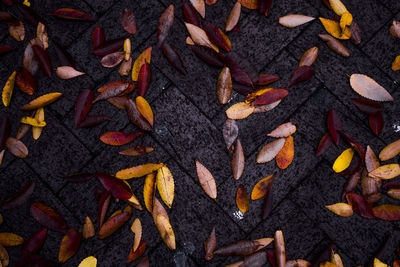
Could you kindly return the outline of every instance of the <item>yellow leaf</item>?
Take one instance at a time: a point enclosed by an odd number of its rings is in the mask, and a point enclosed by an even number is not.
[[[2,100],[5,107],[8,107],[10,103],[14,87],[15,84],[16,72],[15,70],[10,76],[7,81],[3,89],[2,96]]]
[[[260,180],[253,188],[251,195],[251,199],[253,200],[257,200],[265,196],[266,194],[270,189],[274,180],[274,174],[272,174]]]
[[[131,40],[128,38],[126,38],[124,42],[123,48],[124,50],[125,55],[124,56],[125,61],[128,61],[130,59],[132,51],[131,48]]]
[[[141,53],[135,61],[133,66],[132,69],[132,79],[133,81],[137,81],[138,79],[139,73],[142,66],[146,61],[149,65],[151,61],[151,59],[152,47],[149,47]]]
[[[133,205],[135,209],[136,208],[137,210],[141,210],[143,209],[137,197],[133,194],[132,195],[127,201],[128,203]],[[125,182],[127,183],[126,180]]]
[[[32,133],[34,140],[40,139],[39,138],[43,130],[43,127],[32,127]],[[44,108],[40,108],[36,111],[35,115],[35,119],[39,121],[44,121],[45,117],[44,110]]]
[[[333,20],[327,19],[321,17],[319,18],[325,29],[329,34],[336,38],[341,39],[350,39],[351,35],[351,32],[349,28],[347,27],[346,27],[343,32],[338,21],[337,22]]]
[[[198,161],[197,160],[195,161],[196,167],[197,175],[201,186],[205,192],[210,198],[215,199],[216,199],[217,195],[217,189],[214,177],[208,169]]]
[[[146,209],[150,212],[152,212],[153,208],[153,201],[155,193],[155,188],[156,174],[154,171],[146,176],[144,185],[143,190],[143,198],[145,203]]]
[[[156,218],[156,225],[158,229],[162,239],[167,246],[172,250],[175,250],[176,246],[175,239],[175,235],[171,225],[168,218],[162,215],[158,215]]]
[[[142,226],[141,222],[139,218],[136,218],[133,223],[131,227],[131,231],[135,234],[134,241],[133,250],[136,251],[139,246],[141,240],[142,234]]]
[[[141,96],[138,96],[136,99],[136,104],[137,108],[142,116],[149,122],[151,126],[153,126],[154,120],[153,116],[153,112],[149,104],[146,100],[146,99]]]
[[[37,127],[41,127],[41,128],[46,126],[46,122],[44,121],[40,121],[35,118],[30,117],[26,116],[27,117],[22,117],[20,121],[21,123],[26,124]]]
[[[319,267],[338,267],[335,263],[327,262],[324,262],[320,263]]]
[[[346,203],[338,203],[334,204],[326,206],[327,210],[328,209],[337,215],[344,217],[349,217],[353,215],[353,211],[352,206]]]
[[[91,221],[90,217],[86,216],[84,226],[83,224],[83,228],[82,235],[84,239],[87,239],[94,236],[95,234],[95,229],[92,220]]]
[[[22,244],[24,243],[24,239],[20,236],[16,234],[7,232],[3,232],[1,233],[0,234],[0,245],[1,245],[5,247],[13,246],[17,246]]]
[[[252,102],[259,96],[265,93],[274,89],[275,88],[262,88],[264,89],[260,89],[254,92],[247,95],[246,98],[245,103],[248,104]]]
[[[394,178],[400,175],[400,165],[398,164],[386,164],[388,165],[383,165],[377,168],[368,174],[371,178],[385,179],[385,180]]]
[[[329,2],[333,10],[338,16],[342,16],[344,13],[348,12],[346,8],[343,3],[339,0],[329,0]]]
[[[42,42],[44,50],[46,50],[47,49],[49,45],[48,40],[48,36],[46,26],[40,22],[39,22],[37,26],[37,30],[36,34],[38,39]]]
[[[58,92],[54,92],[56,93],[49,93],[41,96],[33,100],[27,104],[21,107],[21,110],[32,110],[40,108],[50,104],[59,99],[63,94]]]
[[[23,5],[25,5],[29,7],[31,6],[31,2],[30,4],[29,0],[24,0],[23,3]]]
[[[392,69],[393,71],[397,71],[400,70],[400,55],[396,57],[392,64]]]
[[[163,164],[148,163],[142,165],[136,166],[118,171],[115,176],[120,179],[125,179],[138,178],[144,176],[153,172],[165,165]]]
[[[162,167],[158,169],[156,179],[156,184],[161,197],[165,204],[170,208],[171,208],[173,202],[174,196],[174,180],[172,175],[168,167],[164,166],[162,166]]]
[[[332,168],[337,173],[341,172],[348,168],[349,167],[351,162],[354,155],[354,150],[351,148],[349,148],[342,152],[339,156],[335,161]]]
[[[91,256],[90,256],[86,258],[79,264],[79,266],[77,267],[96,267],[97,265],[97,259],[95,257]]]
[[[229,108],[226,110],[226,114],[229,119],[243,119],[247,117],[252,114],[255,108],[255,107],[247,103],[243,102],[240,102],[233,105]]]
[[[389,265],[385,264],[378,259],[376,257],[374,260],[374,267],[386,267]]]
[[[340,20],[339,25],[340,23],[340,27],[342,31],[343,33],[348,25],[349,26],[350,26],[353,20],[353,17],[351,13],[347,12],[346,12],[341,16]]]

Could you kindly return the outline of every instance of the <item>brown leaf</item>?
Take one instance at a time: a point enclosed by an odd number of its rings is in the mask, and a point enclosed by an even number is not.
[[[227,31],[231,31],[237,24],[239,20],[241,11],[241,4],[238,0],[234,6],[231,11],[226,21],[226,26],[225,30]]]
[[[45,25],[40,22],[39,22],[37,26],[37,31],[36,33],[37,37],[42,43],[45,50],[49,47],[48,38],[47,30]]]
[[[400,200],[400,189],[390,189],[389,191],[388,189],[387,195],[394,199]]]
[[[274,159],[279,152],[281,151],[284,146],[285,142],[285,138],[280,138],[269,143],[264,146],[263,146],[258,155],[256,161],[258,163],[265,163],[270,161]]]
[[[204,0],[190,0],[190,2],[196,10],[201,16],[204,20],[205,17],[205,13],[206,11],[205,9],[205,5]]]
[[[249,208],[249,197],[244,186],[243,185],[239,185],[236,195],[236,204],[239,210],[243,213],[244,213],[248,212]]]
[[[367,149],[365,155],[365,165],[368,172],[371,172],[380,166],[380,165],[379,161],[371,147],[368,144]]]
[[[65,233],[67,231],[67,227],[64,220],[55,210],[48,206],[42,203],[38,202],[35,202],[31,204],[30,212],[33,218],[42,225],[47,228],[54,231],[63,232]]]
[[[168,34],[174,22],[174,6],[175,5],[171,4],[165,10],[160,17],[158,27],[157,37],[158,39],[158,44],[161,45],[164,41]]]
[[[209,261],[214,258],[214,251],[216,248],[217,243],[216,236],[216,231],[215,226],[212,231],[205,242],[204,241],[205,258],[208,262]]]
[[[279,126],[267,135],[268,136],[278,138],[287,137],[295,133],[296,131],[296,126],[291,122],[287,122],[289,123],[285,123]]]
[[[342,194],[342,199],[344,199],[345,198],[346,194],[352,192],[357,186],[359,182],[360,178],[360,173],[358,172],[356,172],[350,176],[343,187]]]
[[[101,64],[103,67],[112,68],[120,64],[124,59],[125,53],[123,52],[113,52],[115,53],[111,53],[105,56],[101,59]]]
[[[2,202],[1,207],[3,210],[12,209],[18,207],[27,202],[30,198],[34,190],[35,186],[35,181],[34,183],[33,181],[24,187],[17,193],[10,198]]]
[[[242,267],[260,267],[267,263],[267,252],[265,251],[260,251],[245,257]]]
[[[379,159],[382,161],[385,161],[393,158],[399,154],[400,152],[400,139],[396,141],[391,143],[388,145],[383,149],[382,150],[379,155]]]
[[[137,106],[135,102],[131,99],[129,99],[126,104],[125,107],[125,109],[127,113],[129,121],[134,124],[140,128],[145,131],[150,131],[152,130],[152,126],[151,125],[142,115],[139,111]]]
[[[117,96],[121,96],[129,93],[135,89],[135,85],[132,81],[124,80],[116,80],[118,81],[111,82],[99,88],[98,89],[97,91],[101,94],[97,96],[93,102],[94,103],[98,101],[106,99]]]
[[[234,120],[238,119],[242,119],[246,118],[253,113],[253,112],[255,108],[254,106],[244,102],[238,102],[230,107],[226,110],[226,114],[229,119],[234,119]]]
[[[4,266],[5,267],[9,265],[9,256],[7,251],[1,244],[0,246],[0,266]]]
[[[225,104],[229,101],[232,91],[232,80],[229,68],[228,67],[224,67],[221,72],[218,79],[217,88],[217,94],[220,104]]]
[[[393,97],[387,92],[385,88],[384,88],[371,78],[365,75],[361,74],[353,74],[350,78],[350,83],[353,90],[362,96],[369,99],[377,101],[394,101]]]
[[[39,64],[33,51],[32,46],[32,45],[37,44],[41,44],[41,42],[38,38],[34,38],[28,43],[25,49],[23,59],[23,67],[27,70],[33,75],[35,75],[38,70],[39,66]]]
[[[132,211],[130,207],[127,208],[130,208],[126,211],[119,210],[121,211],[119,213],[115,215],[110,217],[101,227],[99,231],[99,239],[103,239],[109,236],[115,232],[127,222],[130,218],[132,214]]]
[[[15,39],[15,40],[19,42],[24,40],[25,36],[25,29],[24,24],[20,21],[16,24],[11,24],[11,22],[8,26],[9,33],[11,37]]]
[[[326,42],[327,46],[336,53],[344,57],[349,57],[350,55],[350,53],[348,49],[339,41],[333,37],[327,34],[319,34],[319,38]]]
[[[19,140],[15,138],[9,137],[6,141],[6,146],[9,152],[15,156],[21,158],[26,158],[28,155],[28,150],[26,146]]]
[[[367,175],[367,171],[363,170],[361,177],[361,184],[362,194],[365,200],[369,203],[374,203],[380,200],[381,196],[380,190],[381,190],[382,183],[381,179],[376,179],[371,177]]]
[[[64,263],[74,255],[78,251],[80,244],[82,236],[79,232],[73,229],[70,229],[63,238],[60,245],[60,248],[58,256],[58,260],[60,263]]]
[[[246,8],[251,9],[257,9],[259,5],[259,0],[239,0],[237,1],[241,3],[240,4]]]
[[[299,67],[304,66],[310,66],[314,63],[317,58],[319,49],[317,49],[319,48],[315,46],[309,49],[305,52],[300,60],[299,65]]]
[[[223,256],[245,256],[250,255],[259,249],[262,245],[256,241],[250,240],[241,240],[221,247],[214,251],[215,256],[216,255]]]
[[[98,205],[98,212],[97,216],[98,228],[100,229],[103,224],[105,218],[109,205],[111,199],[111,195],[109,191],[104,191],[101,195]]]
[[[281,101],[282,100],[278,100],[278,101],[271,103],[272,104],[262,105],[256,106],[253,113],[255,114],[267,112],[273,109],[279,105]]]
[[[217,52],[219,52],[219,49],[213,44],[212,44],[204,30],[197,26],[189,23],[185,23],[187,29],[193,41],[197,44],[201,46],[205,46],[213,49]]]
[[[135,17],[133,11],[129,9],[125,8],[120,14],[119,19],[122,26],[125,30],[126,31],[131,34],[135,34],[137,30],[137,25]]]
[[[233,144],[238,136],[239,132],[239,129],[237,124],[235,120],[229,119],[227,119],[224,125],[223,130],[223,136],[225,141],[226,147],[229,152],[232,152],[233,150]]]
[[[354,212],[358,214],[363,217],[372,219],[374,217],[372,213],[372,209],[371,207],[362,196],[359,195],[354,193],[348,193],[346,196],[347,201],[352,207]]]
[[[59,78],[64,79],[71,79],[85,74],[85,73],[78,71],[72,67],[70,66],[59,66],[61,67],[57,67],[56,74]]]
[[[254,187],[251,194],[251,199],[253,200],[257,200],[267,195],[265,194],[271,189],[274,179],[275,174],[273,174],[264,178],[257,182],[257,183]]]
[[[131,249],[126,262],[127,264],[137,259],[141,256],[142,256],[146,249],[146,243],[142,241],[141,243],[140,241],[139,247],[135,250]],[[142,259],[146,259],[147,257],[147,264],[148,264],[148,260],[147,256],[144,256],[146,257]],[[144,260],[142,260],[136,267],[139,267],[140,263]],[[147,265],[147,267],[150,266],[148,265]]]
[[[313,17],[303,15],[299,14],[289,14],[285,16],[279,18],[279,23],[284,26],[287,27],[291,28],[299,26],[314,20],[316,19]]]
[[[353,44],[359,45],[361,42],[361,30],[356,22],[353,20],[349,27],[349,28],[351,32],[351,37],[350,39]]]
[[[84,226],[83,224],[83,229],[82,234],[84,239],[89,239],[89,238],[94,236],[95,235],[95,231],[93,223],[90,217],[86,216]]]
[[[217,195],[217,189],[214,177],[213,176],[209,170],[198,161],[197,160],[195,161],[196,165],[196,169],[198,178],[201,186],[205,192],[210,198],[215,199],[216,199]]]
[[[286,265],[286,256],[284,239],[283,234],[281,230],[279,230],[275,232],[275,236],[274,241],[275,252],[276,266],[279,267],[285,267]]]
[[[377,206],[372,208],[372,209],[374,216],[383,220],[392,221],[396,221],[400,220],[400,206],[391,204],[382,204],[384,205]]]
[[[135,235],[134,240],[133,250],[136,251],[138,248],[141,242],[142,232],[142,226],[141,222],[139,218],[136,218],[133,223],[131,227],[131,230],[134,234]]]
[[[169,218],[164,208],[161,203],[156,199],[158,198],[154,198],[153,209],[153,219],[159,232],[162,239],[169,249],[174,250],[176,249],[176,245],[175,236],[174,232],[170,223]]]
[[[106,41],[94,48],[93,53],[94,55],[99,56],[104,56],[117,51],[118,50],[122,47],[126,39],[127,38],[121,37],[123,38],[119,38]]]
[[[20,245],[24,243],[24,239],[20,236],[16,234],[7,232],[1,232],[0,235],[0,245],[4,247],[15,246],[16,246]]]
[[[242,146],[240,140],[238,140],[232,157],[231,165],[234,179],[237,180],[240,178],[243,173],[245,166],[245,157]]]

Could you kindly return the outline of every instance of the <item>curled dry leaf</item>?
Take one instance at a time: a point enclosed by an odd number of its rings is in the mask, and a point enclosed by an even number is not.
[[[196,167],[197,175],[201,186],[205,192],[210,198],[215,199],[217,198],[217,189],[214,177],[208,169],[198,161],[197,160],[195,161]]]
[[[10,198],[6,200],[1,204],[1,208],[5,210],[10,209],[16,208],[16,207],[20,206],[25,203],[29,200],[34,190],[35,186],[35,182],[32,181],[27,185],[20,190],[20,191]]]
[[[193,41],[197,44],[201,46],[205,46],[213,49],[217,52],[219,52],[219,49],[213,44],[212,44],[207,35],[205,31],[199,27],[195,25],[189,23],[185,23],[187,29]]]
[[[258,155],[256,161],[258,163],[266,163],[274,159],[279,152],[281,151],[285,144],[285,138],[280,138],[269,143],[264,146],[263,146]]]
[[[137,30],[137,25],[135,17],[133,11],[129,9],[125,8],[120,14],[119,19],[121,24],[125,31],[126,31],[131,34],[135,34]]]
[[[67,231],[67,227],[64,220],[55,210],[48,206],[42,203],[38,202],[35,202],[31,204],[30,212],[33,218],[39,223],[45,227],[51,230],[52,230],[65,233]]]
[[[143,135],[143,133],[142,132],[134,133],[112,132],[106,132],[100,136],[100,139],[103,143],[114,146],[119,146],[127,144],[131,142],[138,137]]]
[[[283,234],[281,230],[279,230],[275,232],[274,241],[275,252],[276,266],[279,267],[285,267],[286,265],[286,256],[284,239]]]
[[[39,22],[37,26],[37,29],[36,34],[37,38],[41,41],[45,50],[49,47],[48,38],[47,29],[45,25],[40,22]]]
[[[122,37],[123,38],[119,38],[111,40],[106,41],[94,48],[93,53],[94,55],[99,56],[104,56],[117,51],[118,50],[122,47],[126,38]]]
[[[62,9],[58,9],[52,13],[52,15],[61,18],[74,20],[89,21],[94,21],[93,17],[88,14],[81,11],[69,8],[60,8]]]
[[[342,172],[343,171],[349,167],[354,155],[354,150],[351,148],[344,150],[335,161],[332,168],[336,173]]]
[[[20,236],[16,234],[7,232],[1,232],[0,235],[0,245],[4,247],[16,246],[20,245],[24,243],[24,239]]]
[[[214,251],[216,248],[217,243],[216,236],[216,231],[215,227],[214,227],[207,239],[204,243],[205,257],[206,260],[209,261],[214,258]]]
[[[138,109],[138,107],[135,102],[131,99],[129,99],[125,105],[125,109],[127,113],[129,121],[145,131],[150,131],[152,130],[152,126],[147,120],[140,112]],[[146,115],[150,120],[151,122],[151,115],[150,113],[146,113]],[[140,103],[143,104],[144,106],[144,103]],[[142,112],[144,112],[143,109]]]
[[[136,218],[133,223],[131,227],[131,231],[133,232],[135,236],[134,237],[134,242],[133,249],[135,252],[138,248],[141,241],[142,233],[142,226],[141,222],[139,218]]]
[[[285,16],[279,18],[279,23],[284,26],[287,27],[291,28],[299,26],[314,20],[316,19],[313,17],[303,15],[299,14],[289,14]]]
[[[250,255],[257,251],[259,248],[263,246],[263,245],[256,241],[250,240],[241,240],[221,247],[214,251],[215,256],[216,255],[223,256],[245,256]]]
[[[383,149],[382,150],[379,155],[379,159],[382,161],[385,161],[393,158],[399,154],[400,152],[400,139],[396,141],[391,143],[388,145]]]
[[[175,5],[171,4],[165,10],[160,17],[158,26],[158,30],[157,34],[158,42],[159,45],[163,43],[169,32],[174,22],[174,6]]]
[[[124,150],[119,152],[119,154],[129,156],[141,156],[149,153],[154,151],[154,148],[152,147],[143,146],[139,145],[140,146],[135,146]]]
[[[132,62],[133,60],[131,56],[128,61],[125,60],[123,61],[120,66],[119,71],[118,71],[121,76],[128,76],[132,68]]]
[[[349,217],[353,215],[353,211],[352,206],[346,203],[338,203],[334,204],[326,206],[327,210],[328,209],[337,215],[344,217]]]
[[[351,32],[349,28],[347,27],[344,28],[344,31],[342,31],[342,29],[340,26],[339,22],[333,20],[327,19],[321,17],[319,18],[325,29],[329,34],[338,39],[350,39],[351,36]]]
[[[243,185],[239,185],[236,195],[236,204],[239,210],[243,213],[244,213],[248,212],[249,208],[249,197],[244,186]]]
[[[88,257],[81,261],[81,262],[78,267],[96,267],[97,265],[97,260],[94,256],[90,256]]]
[[[388,165],[383,165],[377,168],[368,174],[368,175],[372,177],[372,178],[383,179],[385,180],[394,178],[400,175],[400,165],[398,164],[386,164]]]
[[[21,107],[21,110],[34,110],[48,105],[54,102],[60,98],[63,94],[58,92],[54,92],[56,93],[49,93],[41,96],[33,100],[27,104]]]
[[[400,206],[391,204],[384,204],[382,205],[376,206],[372,208],[372,209],[374,216],[383,220],[392,221],[396,221],[400,220]]]
[[[350,56],[350,52],[349,51],[341,42],[329,35],[325,34],[319,34],[319,38],[324,41],[325,41],[328,47],[336,53],[344,57],[348,57]]]
[[[151,174],[146,175],[145,181],[143,189],[143,197],[147,211],[148,210],[151,214],[153,210],[153,201],[155,194],[156,174],[156,172],[149,173]]]
[[[268,136],[278,138],[287,137],[295,133],[296,131],[296,126],[291,122],[287,122],[289,123],[285,123],[279,126],[267,135]]]
[[[8,107],[10,103],[12,95],[14,88],[16,77],[17,72],[15,70],[9,77],[7,80],[2,92],[2,100],[5,107]]]
[[[257,200],[265,196],[267,192],[271,189],[274,179],[275,174],[272,174],[262,179],[258,182],[257,182],[252,191],[251,196],[251,200]]]
[[[11,37],[15,39],[15,40],[19,42],[24,40],[25,36],[25,29],[24,25],[22,21],[18,21],[18,23],[16,24],[11,24],[11,22],[8,26],[9,33]]]
[[[115,176],[120,179],[125,179],[123,180],[134,178],[142,177],[151,173],[154,171],[156,171],[160,168],[164,166],[164,164],[146,163],[148,164],[145,164],[118,171]]]
[[[163,165],[165,166],[163,166],[157,170],[156,183],[157,188],[162,199],[166,205],[170,208],[171,208],[173,202],[174,196],[174,190],[175,186],[174,181],[172,174],[167,166]]]
[[[292,136],[290,136],[286,138],[286,139],[283,147],[276,156],[276,161],[278,166],[281,170],[285,169],[292,163],[294,156],[294,140]]]
[[[391,35],[400,39],[400,21],[393,20],[392,24],[390,28],[390,31]]]
[[[85,73],[78,71],[72,67],[70,66],[59,66],[61,67],[57,67],[56,74],[59,78],[64,79],[71,79],[85,74]]]
[[[132,196],[133,195],[132,190],[129,184],[108,174],[104,173],[96,173],[97,178],[98,178],[106,190],[110,192],[113,197],[123,200],[129,200]]]
[[[355,92],[364,97],[375,101],[394,101],[393,97],[387,92],[385,88],[384,88],[371,78],[365,75],[361,74],[353,74],[350,78],[350,82],[351,86]]]
[[[26,158],[28,155],[28,150],[24,143],[19,140],[15,138],[9,137],[6,141],[6,146],[8,151],[15,156],[19,158]]]
[[[16,80],[15,81],[21,91],[29,95],[33,95],[33,93],[35,93],[37,89],[37,85],[35,79],[29,71],[24,68],[22,68],[17,72],[16,76]]]
[[[115,52],[105,55],[101,60],[101,64],[103,67],[112,68],[118,65],[124,60],[125,54],[124,52],[121,52],[117,51],[119,52]]]
[[[163,53],[169,62],[180,72],[185,75],[187,74],[187,72],[184,65],[182,60],[177,50],[172,46],[166,43],[163,43],[161,47],[162,47],[162,49]]]
[[[61,242],[60,248],[58,256],[58,260],[60,263],[64,263],[74,255],[78,251],[82,237],[80,233],[74,229],[70,229],[63,238]]]
[[[241,11],[241,4],[238,0],[238,2],[236,2],[229,15],[227,19],[226,20],[226,26],[225,30],[228,31],[230,31],[235,28],[239,20]]]
[[[314,63],[317,58],[319,49],[317,49],[319,48],[315,46],[309,49],[305,52],[300,60],[299,65],[299,67],[304,66],[310,66]]]
[[[149,64],[151,63],[151,57],[152,47],[149,47],[143,51],[138,57],[135,61],[133,66],[132,69],[132,80],[134,81],[138,81],[140,70],[143,64],[146,62]]]
[[[240,140],[238,140],[232,157],[231,165],[234,179],[237,180],[240,178],[243,173],[245,166],[245,157],[244,153]]]
[[[302,81],[305,81],[309,79],[313,76],[314,72],[314,70],[309,66],[304,66],[298,67],[294,73],[293,73],[290,84],[287,86],[290,87]]]
[[[229,108],[226,110],[226,114],[229,119],[234,119],[234,120],[238,119],[242,119],[246,118],[253,113],[253,112],[255,108],[253,105],[243,102],[240,102],[233,105]]]
[[[232,91],[232,80],[229,68],[228,67],[224,67],[221,72],[218,79],[217,86],[217,94],[220,104],[225,104],[229,101]]]
[[[90,217],[86,216],[85,218],[85,222],[83,226],[83,228],[82,235],[84,239],[88,239],[94,236],[95,235],[95,231],[93,223]]]

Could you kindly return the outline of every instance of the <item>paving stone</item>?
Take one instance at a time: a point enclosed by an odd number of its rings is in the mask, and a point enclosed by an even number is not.
[[[182,166],[189,172],[192,177],[196,177],[195,165],[194,161],[198,160],[212,172],[218,184],[227,179],[230,175],[230,170],[223,166],[229,166],[229,159],[225,149],[221,132],[186,98],[176,88],[172,88],[167,91],[158,99],[153,103],[153,109],[155,116],[155,121],[159,122],[155,127],[154,136],[178,162]]]
[[[189,257],[185,254],[184,253],[184,248],[182,247],[178,247],[176,251],[172,251],[168,249],[165,245],[161,244],[157,249],[152,251],[149,255],[149,258],[150,266],[162,267],[165,266],[184,266],[188,267],[205,266],[203,265],[198,265]],[[180,257],[184,255],[187,257],[185,263],[185,265],[178,265]]]
[[[96,13],[106,13],[108,10],[113,9],[111,8],[121,0],[104,0],[102,1],[87,1],[88,5],[89,5],[93,8],[92,9],[96,11]]]
[[[326,238],[314,247],[310,254],[309,254],[304,258],[307,260],[311,262],[315,259],[320,256],[320,254],[333,242],[328,238]],[[335,253],[339,254],[343,263],[343,266],[355,266],[358,264],[355,264],[353,260],[346,255],[346,251],[345,251],[341,249],[334,245],[334,249]]]
[[[400,3],[398,1],[394,0],[381,0],[382,3],[389,9],[394,13],[395,12],[400,10]]]
[[[400,118],[399,120],[400,108],[399,104],[400,102],[400,91],[396,89],[396,91],[392,93],[393,99],[394,97],[394,102],[390,102],[386,103],[383,104],[384,108],[384,110],[383,114],[385,122],[384,127],[380,136],[384,141],[389,143],[394,141],[400,138]]]

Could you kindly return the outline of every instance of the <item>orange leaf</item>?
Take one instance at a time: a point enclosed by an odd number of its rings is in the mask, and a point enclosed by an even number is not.
[[[153,201],[155,193],[155,186],[156,178],[156,174],[154,171],[146,176],[144,185],[143,190],[143,198],[145,203],[146,209],[150,212],[154,211],[153,210]]]
[[[8,107],[10,103],[12,95],[14,88],[16,76],[17,72],[15,70],[9,77],[3,89],[2,96],[2,100],[5,107]]]
[[[115,232],[116,231],[129,220],[132,214],[131,208],[129,206],[127,210],[128,211],[119,211],[114,215],[110,216],[110,217],[101,227],[99,231],[99,239],[103,239],[109,236]]]
[[[276,161],[279,168],[283,170],[284,169],[285,169],[292,163],[294,156],[294,141],[292,136],[288,136],[290,137],[287,137],[285,143],[283,147],[280,151],[276,156]]]
[[[74,255],[78,251],[80,244],[82,236],[79,232],[73,229],[70,229],[63,238],[61,242],[60,248],[58,256],[58,260],[60,263],[64,263]]]
[[[24,243],[24,239],[20,236],[13,233],[3,232],[1,233],[0,234],[0,245],[6,247],[12,246],[16,246],[20,245]]]
[[[167,214],[164,208],[157,198],[154,198],[153,209],[153,219],[159,232],[161,237],[164,242],[171,250],[175,250],[176,247],[175,236],[174,232],[171,225]]]
[[[299,63],[299,67],[304,66],[311,66],[315,61],[318,55],[318,51],[319,51],[318,47],[315,46],[307,50],[303,55]]]
[[[244,7],[250,9],[258,9],[259,4],[260,0],[238,0],[239,3]]]
[[[373,214],[374,216],[383,220],[391,221],[395,221],[400,220],[400,206],[395,205],[391,204],[382,204],[384,205],[377,206],[372,208]]]
[[[131,249],[126,262],[127,264],[137,259],[141,256],[142,256],[146,249],[146,243],[142,241],[141,243],[140,241],[139,247],[135,250]],[[137,266],[139,266],[138,264]]]
[[[379,161],[371,147],[368,145],[366,150],[365,157],[365,165],[368,172],[371,172],[380,166],[380,165]]]
[[[242,213],[246,213],[249,209],[249,198],[245,188],[243,185],[239,185],[236,195],[236,203],[238,208]]]
[[[253,200],[257,200],[265,196],[266,194],[270,189],[274,180],[274,174],[272,174],[267,177],[260,180],[254,187],[251,194],[251,199]]]
[[[149,47],[141,53],[135,61],[134,64],[132,68],[132,80],[134,81],[138,81],[139,73],[142,66],[146,61],[149,65],[151,61],[151,57],[152,47]]]
[[[153,116],[153,112],[148,102],[142,96],[138,96],[136,99],[136,105],[138,110],[143,117],[149,122],[152,127],[154,122]]]
[[[233,105],[229,108],[226,110],[226,114],[229,119],[242,119],[246,118],[254,112],[255,107],[247,103],[243,102],[240,102]]]
[[[326,206],[327,209],[340,216],[345,217],[349,217],[353,215],[353,211],[352,206],[346,203],[337,203],[335,204],[334,204]]]
[[[396,57],[392,64],[392,69],[393,71],[397,71],[400,70],[400,55]]]
[[[61,93],[56,92],[54,93],[49,93],[41,96],[33,100],[27,104],[21,107],[21,110],[32,110],[40,108],[50,104],[59,99],[63,94]]]

